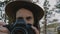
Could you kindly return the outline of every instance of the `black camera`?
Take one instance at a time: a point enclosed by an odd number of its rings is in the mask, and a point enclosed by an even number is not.
[[[7,27],[9,29],[10,33],[11,34],[35,34],[34,30],[31,28],[31,24],[25,24],[27,23],[23,20],[25,19],[16,19],[16,22],[12,24]]]

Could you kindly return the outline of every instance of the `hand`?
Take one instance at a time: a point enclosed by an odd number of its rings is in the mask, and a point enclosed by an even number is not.
[[[9,32],[7,28],[2,26],[7,24],[3,22],[0,22],[0,34],[9,34]]]
[[[32,26],[32,29],[34,29],[36,33],[36,34],[40,34],[38,29],[36,27]]]

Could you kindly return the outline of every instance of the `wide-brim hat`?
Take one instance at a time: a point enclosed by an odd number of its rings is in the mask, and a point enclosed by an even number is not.
[[[43,9],[39,6],[38,5],[31,2],[21,1],[15,1],[8,3],[5,8],[5,11],[10,20],[14,20],[15,14],[16,16],[16,11],[21,8],[25,8],[29,10],[31,10],[31,11],[33,14],[34,15],[37,17],[38,17],[39,20],[43,17],[44,13]]]

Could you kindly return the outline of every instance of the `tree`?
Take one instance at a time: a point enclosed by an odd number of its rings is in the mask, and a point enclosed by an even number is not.
[[[0,20],[4,21],[6,24],[6,16],[3,14],[5,14],[5,10],[4,12],[5,8],[4,10],[5,5],[10,1],[6,0],[5,1],[1,2],[3,1],[0,1]],[[4,16],[5,16],[5,17],[4,18]]]
[[[55,6],[57,8],[55,9],[59,9],[54,12],[60,13],[60,0],[58,0]]]
[[[45,12],[44,13],[44,18],[45,16],[44,21],[45,19],[44,28],[44,34],[47,34],[47,29],[46,31],[47,27],[47,21],[46,17],[47,19],[47,14],[49,7],[48,9],[48,5],[49,1],[45,0],[44,5]]]

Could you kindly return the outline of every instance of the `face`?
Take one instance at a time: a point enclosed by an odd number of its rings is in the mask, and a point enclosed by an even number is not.
[[[26,24],[32,24],[32,26],[34,22],[34,18],[33,15],[31,11],[23,8],[22,8],[18,10],[16,14],[16,19],[19,18],[23,18],[26,22]]]

